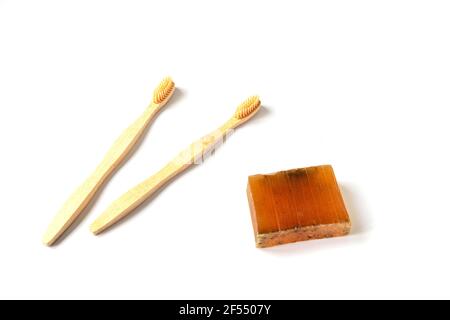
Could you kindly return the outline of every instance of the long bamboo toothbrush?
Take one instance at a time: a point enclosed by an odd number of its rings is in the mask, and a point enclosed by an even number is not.
[[[93,222],[90,229],[95,235],[100,233],[127,215],[167,182],[175,176],[185,170],[208,152],[232,130],[247,121],[256,114],[260,107],[260,100],[256,95],[248,99],[239,106],[233,116],[224,124],[215,131],[193,143],[185,150],[178,155],[170,162],[158,172],[151,177],[131,189],[116,200]]]
[[[91,175],[86,179],[84,183],[75,190],[54,218],[43,237],[43,243],[49,246],[53,244],[76,219],[87,206],[101,186],[126,157],[142,136],[146,129],[161,109],[169,100],[175,90],[175,83],[167,76],[158,86],[154,91],[152,101],[140,117],[123,132],[108,151],[102,161]]]

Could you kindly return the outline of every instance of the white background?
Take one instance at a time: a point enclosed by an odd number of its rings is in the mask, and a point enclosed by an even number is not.
[[[160,1],[7,1],[0,1],[0,133],[2,154],[0,158],[0,298],[443,298],[450,298],[449,204],[450,6],[449,1]],[[299,243],[262,250],[255,248],[245,188],[248,175],[332,163],[355,228],[349,237]],[[151,99],[154,86],[167,74],[173,77],[179,90],[151,127],[139,149],[111,179],[79,225],[58,245],[50,249],[40,243],[44,230],[63,202],[95,167],[116,137],[143,111]],[[231,116],[236,106],[251,94],[259,94],[265,108],[258,117],[239,129],[212,158],[174,181],[125,222],[96,238],[87,228],[114,198],[152,174],[191,142],[212,130]]]

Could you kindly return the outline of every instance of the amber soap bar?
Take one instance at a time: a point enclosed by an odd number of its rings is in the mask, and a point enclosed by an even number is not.
[[[247,191],[255,237],[257,247],[263,248],[293,242],[347,235],[350,231],[351,224],[333,169],[330,165],[317,166],[278,172],[271,174],[257,174],[249,177]]]

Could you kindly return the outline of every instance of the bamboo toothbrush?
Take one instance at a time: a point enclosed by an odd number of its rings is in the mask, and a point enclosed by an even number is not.
[[[158,172],[151,177],[131,189],[116,200],[93,222],[90,228],[95,235],[100,233],[127,215],[167,182],[175,176],[185,170],[208,152],[232,130],[247,121],[256,114],[260,107],[260,101],[258,97],[254,96],[248,99],[239,106],[233,116],[224,124],[216,130],[208,135],[191,144],[187,149],[183,151]]]
[[[130,152],[135,144],[139,141],[146,129],[161,109],[169,100],[175,90],[175,84],[168,76],[158,86],[154,91],[153,98],[151,103],[140,117],[123,132],[108,151],[102,161],[91,175],[86,179],[84,183],[75,190],[54,218],[43,237],[43,243],[49,246],[53,244],[76,219],[86,207],[92,199],[95,194],[106,180]]]

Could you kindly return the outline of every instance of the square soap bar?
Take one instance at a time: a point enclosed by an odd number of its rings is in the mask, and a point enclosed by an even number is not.
[[[331,165],[319,166],[283,171],[277,173],[253,175],[249,177],[247,191],[255,237],[257,247],[263,248],[293,242],[332,237],[347,235],[350,231],[351,223],[338,185]]]

